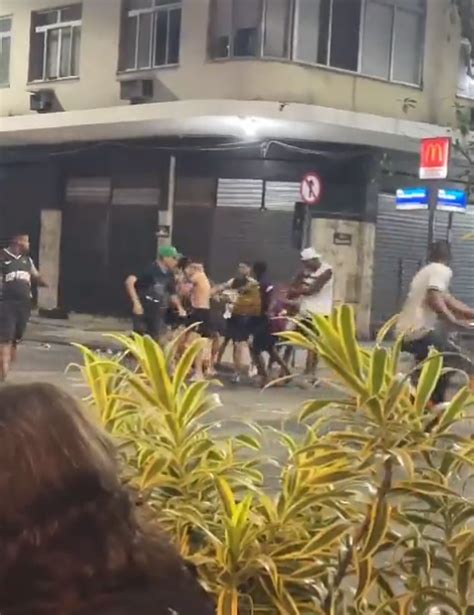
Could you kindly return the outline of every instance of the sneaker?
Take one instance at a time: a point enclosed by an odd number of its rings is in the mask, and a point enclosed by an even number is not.
[[[241,378],[240,374],[236,373],[234,373],[231,378],[231,383],[235,384],[239,384],[241,380]]]

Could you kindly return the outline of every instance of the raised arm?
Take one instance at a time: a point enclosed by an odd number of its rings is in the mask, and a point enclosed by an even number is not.
[[[312,295],[318,292],[332,279],[333,273],[331,269],[326,269],[325,271],[315,278],[313,282],[306,288],[301,288],[301,295]]]

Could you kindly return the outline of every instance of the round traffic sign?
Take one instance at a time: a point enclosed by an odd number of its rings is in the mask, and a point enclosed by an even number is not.
[[[306,204],[316,204],[319,200],[321,196],[322,185],[319,175],[314,172],[306,173],[301,182],[300,189],[300,193],[303,200]]]

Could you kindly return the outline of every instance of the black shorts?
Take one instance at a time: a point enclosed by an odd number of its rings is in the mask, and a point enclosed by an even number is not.
[[[15,344],[21,341],[24,335],[31,313],[31,305],[29,300],[27,301],[4,301],[0,302],[0,343],[6,344],[11,343]]]
[[[240,315],[232,315],[227,324],[226,336],[235,342],[246,342],[254,332],[255,327],[256,317]]]
[[[141,335],[150,335],[153,339],[158,340],[167,332],[166,315],[166,311],[160,308],[146,307],[143,315],[132,315],[133,331]]]
[[[199,322],[198,326],[192,329],[201,336],[207,338],[212,336],[210,312],[210,309],[200,308],[193,308],[188,317],[188,326],[194,325]]]
[[[271,352],[277,342],[279,341],[277,336],[273,335],[270,320],[266,315],[254,320],[252,348],[258,354],[265,352]]]

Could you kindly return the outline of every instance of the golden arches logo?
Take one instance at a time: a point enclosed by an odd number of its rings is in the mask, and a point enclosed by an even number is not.
[[[434,143],[430,143],[425,147],[424,156],[424,162],[429,164],[434,165],[442,166],[445,161],[445,148],[439,141]]]

